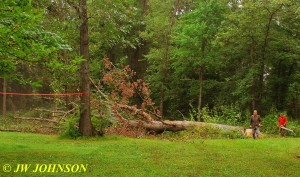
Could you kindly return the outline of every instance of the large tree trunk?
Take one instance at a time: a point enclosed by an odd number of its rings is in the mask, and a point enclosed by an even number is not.
[[[87,4],[87,0],[80,0],[80,19],[81,23],[80,28],[80,55],[86,60],[81,63],[80,71],[81,75],[81,92],[82,92],[86,93],[81,96],[80,115],[79,126],[80,132],[82,136],[92,136],[93,134],[93,130],[91,121],[90,116],[90,94],[89,69],[89,55],[88,57],[89,49],[88,28]]]
[[[185,121],[156,121],[148,122],[136,120],[130,120],[126,122],[128,126],[136,128],[140,128],[140,127],[144,128],[148,131],[151,131],[157,133],[161,133],[165,131],[171,131],[175,132],[190,129],[197,127],[209,127],[223,130],[228,131],[236,131],[240,133],[240,134],[244,134],[244,128],[242,127],[232,126],[219,124],[207,123],[203,122]]]
[[[7,79],[5,78],[3,78],[3,93],[4,91],[3,97],[3,101],[2,99],[3,103],[2,111],[3,113],[3,118],[5,118],[6,114],[6,106],[7,100],[6,102],[7,98],[7,95],[5,94],[7,91]]]

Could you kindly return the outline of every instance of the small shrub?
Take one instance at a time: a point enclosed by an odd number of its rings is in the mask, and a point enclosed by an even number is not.
[[[216,108],[210,109],[206,106],[201,109],[201,115],[204,122],[213,123],[225,124],[230,125],[241,125],[245,122],[244,121],[239,110],[236,106],[223,106]],[[191,120],[195,120],[195,117],[193,117],[194,114],[195,116],[197,111],[191,106],[190,114]]]
[[[241,125],[244,120],[243,120],[240,112],[239,111],[238,107],[236,106],[230,105],[232,106],[223,106],[215,108],[212,110],[211,111],[215,121],[215,123],[220,123],[230,125]]]
[[[270,134],[274,134],[278,133],[278,124],[277,122],[278,116],[274,115],[275,114],[272,114],[268,115],[262,118],[262,123],[263,125],[262,130],[265,132],[263,133]]]
[[[210,111],[208,107],[203,107],[201,110],[201,114],[204,121],[204,122],[208,122],[213,123],[216,121],[210,114]]]
[[[80,131],[78,126],[78,122],[79,118],[75,116],[70,116],[66,118],[67,122],[66,122],[64,130],[62,134],[64,136],[71,137],[69,138],[74,138],[74,139],[80,136]]]
[[[97,135],[102,136],[104,133],[106,128],[107,128],[113,124],[113,120],[109,117],[103,117],[101,118],[93,116],[91,120],[92,120],[92,125],[93,123],[94,130]]]
[[[287,135],[295,136],[296,137],[300,137],[300,126],[298,122],[294,121],[288,121],[287,125],[287,129],[288,128],[292,130],[293,130],[294,133],[287,131]]]

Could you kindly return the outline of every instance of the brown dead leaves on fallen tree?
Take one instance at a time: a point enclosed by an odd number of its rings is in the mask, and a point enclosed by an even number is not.
[[[120,69],[114,66],[110,60],[106,57],[104,57],[104,69],[100,72],[104,75],[97,83],[90,79],[91,83],[96,87],[98,97],[93,97],[92,100],[93,109],[97,109],[101,113],[104,106],[109,107],[110,111],[110,116],[114,116],[118,121],[120,123],[127,127],[142,128],[148,131],[159,133],[166,131],[180,131],[195,127],[201,127],[208,126],[230,131],[235,130],[241,132],[243,135],[243,128],[239,127],[217,124],[189,121],[171,121],[161,120],[160,112],[156,108],[154,102],[150,99],[151,92],[147,83],[140,79],[135,80],[133,79],[136,74],[128,65]],[[135,98],[135,102],[140,104],[131,105],[131,104]],[[105,92],[101,90],[106,90],[106,94]],[[127,115],[127,118],[123,117]]]

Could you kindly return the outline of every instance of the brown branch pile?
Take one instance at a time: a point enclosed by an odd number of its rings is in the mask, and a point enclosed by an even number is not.
[[[160,117],[159,109],[156,109],[154,104],[150,97],[151,93],[148,87],[149,85],[141,79],[133,80],[136,74],[128,65],[123,67],[120,69],[114,66],[110,60],[105,56],[103,60],[104,64],[104,69],[102,70],[103,76],[101,80],[97,84],[91,79],[90,79],[92,83],[95,87],[102,98],[104,103],[109,105],[118,121],[123,122],[128,120],[121,115],[127,114],[136,119],[139,117],[148,122],[152,122],[153,119],[149,112],[156,117]],[[93,99],[91,104],[97,109],[101,108],[101,101]],[[106,94],[101,91],[102,87],[109,91]],[[136,104],[131,104],[134,99]]]

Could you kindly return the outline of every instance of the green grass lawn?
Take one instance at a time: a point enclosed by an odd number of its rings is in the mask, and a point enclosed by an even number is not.
[[[183,142],[171,142],[163,140],[151,139],[134,139],[122,137],[112,137],[94,138],[86,140],[73,140],[60,138],[59,136],[4,132],[0,132],[0,176],[90,176],[115,176],[119,177],[128,176],[135,176],[139,177],[144,176],[192,176],[282,176],[300,176],[300,159],[296,157],[300,152],[300,138],[269,138],[257,140],[247,139],[209,139],[205,140],[201,139],[193,141]],[[33,167],[37,164],[88,164],[87,172],[75,173],[60,172],[54,173],[32,173],[33,168],[26,173],[4,173],[2,167],[5,164],[10,164],[14,170],[18,164],[32,164]]]

